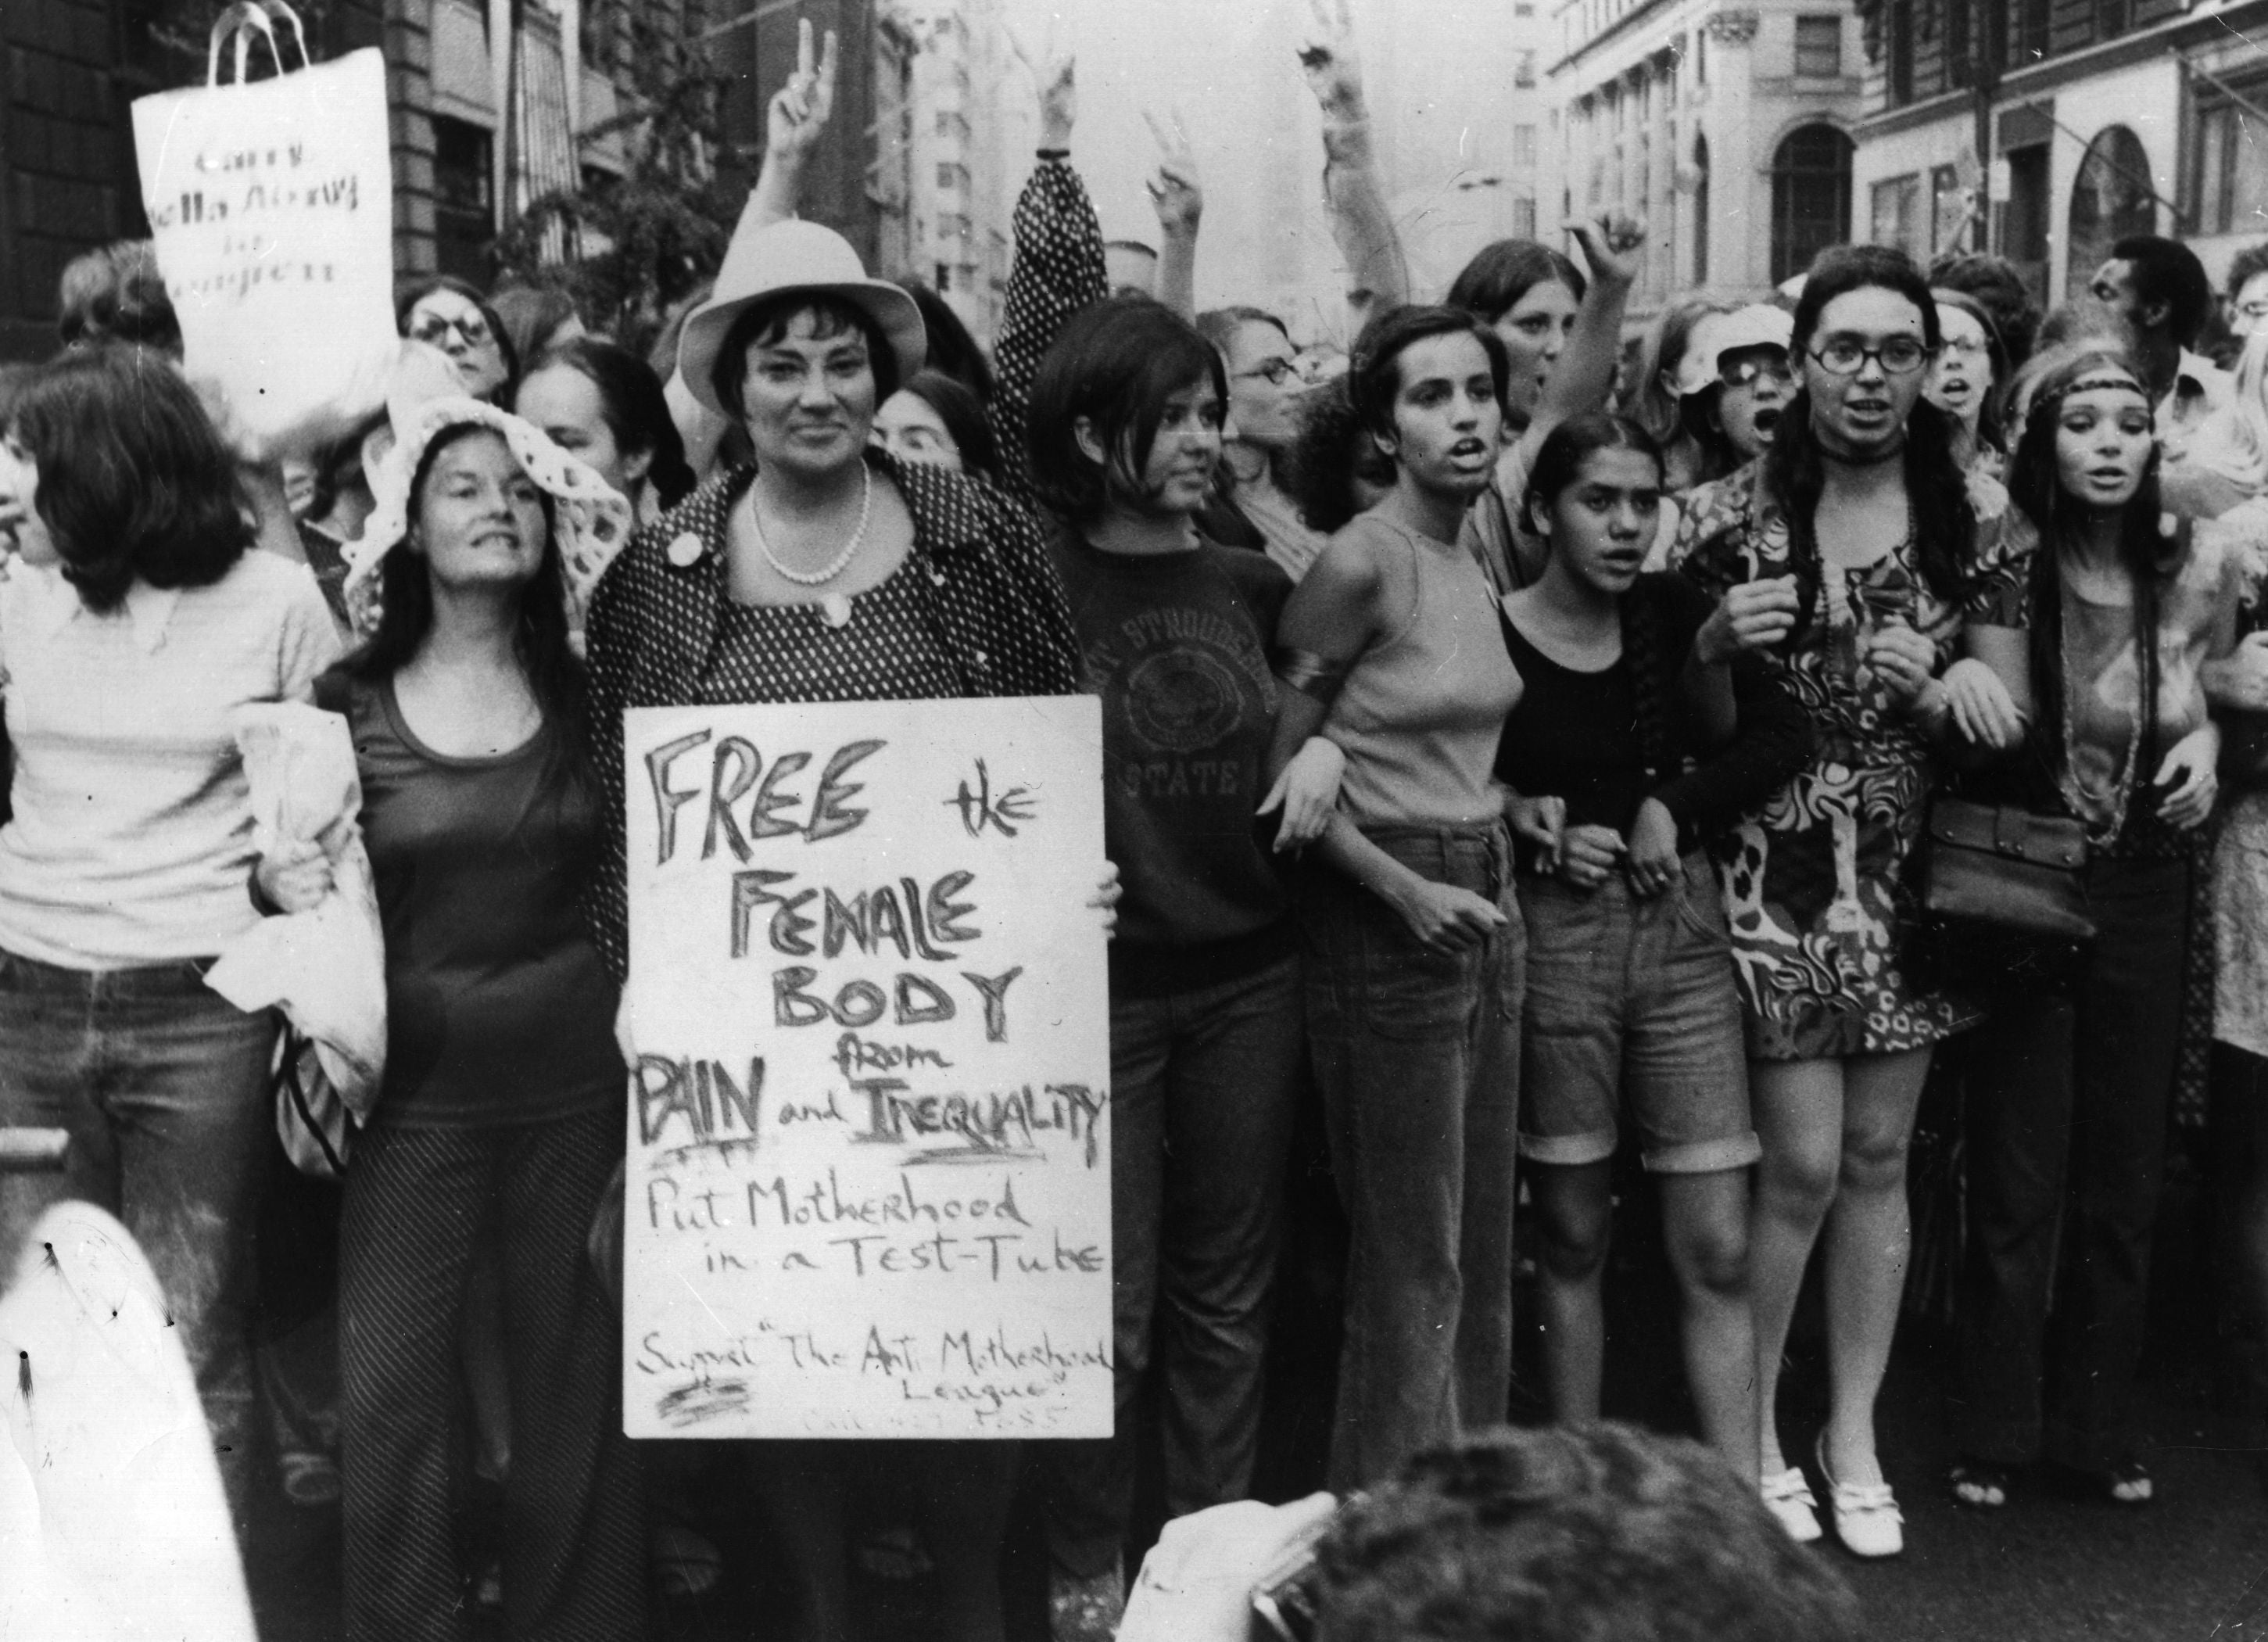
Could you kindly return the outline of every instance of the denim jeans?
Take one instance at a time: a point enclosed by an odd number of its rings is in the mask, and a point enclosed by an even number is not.
[[[1112,1440],[1057,1444],[1048,1461],[1053,1477],[1049,1547],[1058,1569],[1084,1579],[1116,1566],[1131,1509],[1136,1397],[1152,1360],[1160,1366],[1166,1506],[1174,1517],[1247,1496],[1258,1445],[1268,1298],[1280,1241],[1283,1190],[1300,1071],[1303,1027],[1298,959],[1290,956],[1231,981],[1159,997],[1114,998],[1110,1017],[1116,1434]]]
[[[2127,1458],[2134,1443],[2127,1402],[2142,1348],[2152,1236],[2162,1180],[2183,987],[2191,871],[2186,860],[2095,858],[2085,874],[2099,936],[2075,984],[2066,994],[1998,998],[1975,1045],[1967,1107],[1970,1240],[1960,1308],[1959,1372],[1950,1412],[1961,1451],[2006,1465],[2046,1457],[2093,1470]]]
[[[1386,902],[1337,871],[1317,864],[1305,874],[1300,913],[1307,944],[1307,1010],[1336,1183],[1351,1224],[1344,1333],[1329,1474],[1336,1492],[1387,1477],[1411,1454],[1505,1417],[1511,1383],[1513,1218],[1525,943],[1504,826],[1379,829],[1370,840],[1423,878],[1480,894],[1505,913],[1506,924],[1481,944],[1447,956],[1423,948]]]
[[[11,1264],[29,1226],[48,1204],[66,1197],[92,1201],[115,1214],[136,1239],[160,1283],[200,1393],[239,1535],[249,1502],[253,1392],[247,1329],[253,1279],[253,1227],[275,1120],[264,1096],[277,1023],[273,1012],[244,1013],[204,985],[202,965],[191,961],[103,971],[70,970],[0,951],[0,1125],[64,1128],[71,1142],[63,1173],[0,1175],[0,1257]]]

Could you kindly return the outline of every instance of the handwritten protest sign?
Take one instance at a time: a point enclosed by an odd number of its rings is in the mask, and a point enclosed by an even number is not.
[[[387,375],[398,348],[392,306],[392,164],[383,55],[374,48],[265,80],[165,92],[136,99],[132,110],[137,163],[157,256],[183,331],[187,373],[221,393],[236,431],[251,448],[266,453],[347,431],[382,404]]]
[[[624,1292],[626,1428],[633,1437],[1104,1437],[1112,1423],[1108,1004],[1104,940],[1093,899],[1103,860],[1099,710],[1092,697],[637,710],[625,715],[631,995],[637,1053],[630,1096]]]

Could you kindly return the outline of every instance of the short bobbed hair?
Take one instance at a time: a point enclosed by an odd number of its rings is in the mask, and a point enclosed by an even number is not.
[[[118,607],[136,578],[163,590],[208,585],[222,580],[254,540],[240,494],[236,462],[195,394],[167,357],[151,349],[112,345],[65,353],[40,369],[17,400],[9,429],[38,465],[37,511],[53,536],[65,577],[92,612]]]
[[[1226,413],[1226,376],[1219,352],[1187,323],[1153,298],[1127,295],[1093,304],[1069,320],[1040,363],[1031,394],[1027,438],[1032,481],[1042,503],[1067,522],[1084,524],[1101,518],[1114,496],[1138,492],[1169,398],[1197,382],[1208,383]],[[1079,446],[1075,424],[1087,418],[1108,460],[1098,464]]]
[[[1370,322],[1356,342],[1350,375],[1353,407],[1363,425],[1375,435],[1394,435],[1394,410],[1402,386],[1399,361],[1405,350],[1418,342],[1440,335],[1469,335],[1480,343],[1488,360],[1496,401],[1500,409],[1506,404],[1510,368],[1508,353],[1500,336],[1473,311],[1456,306],[1404,306],[1389,310]]]
[[[803,291],[784,292],[777,298],[751,304],[734,318],[711,365],[711,385],[718,401],[737,423],[746,418],[742,390],[747,371],[747,356],[751,348],[774,345],[784,339],[796,320],[807,313],[813,319],[813,338],[825,342],[854,332],[863,338],[875,384],[877,407],[901,386],[895,349],[880,325],[859,306],[844,298]]]

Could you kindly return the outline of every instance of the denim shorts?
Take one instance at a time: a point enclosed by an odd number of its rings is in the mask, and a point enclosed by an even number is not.
[[[1687,856],[1679,883],[1652,899],[1637,896],[1619,873],[1588,892],[1549,877],[1524,878],[1520,887],[1529,940],[1520,1140],[1521,1154],[1539,1163],[1576,1167],[1608,1160],[1618,1144],[1618,1110],[1625,1095],[1649,1172],[1700,1174],[1747,1167],[1761,1155],[1749,1108],[1742,1018],[1731,944],[1715,874],[1703,853]]]

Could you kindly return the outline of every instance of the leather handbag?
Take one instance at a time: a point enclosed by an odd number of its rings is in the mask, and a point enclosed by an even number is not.
[[[1940,797],[1930,806],[1922,865],[1921,911],[1927,953],[1945,978],[1976,983],[2052,978],[2073,967],[2098,934],[2082,878],[2088,849],[2085,824],[2073,817],[2040,814],[2022,808]]]

